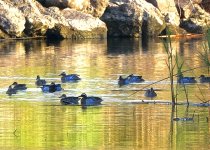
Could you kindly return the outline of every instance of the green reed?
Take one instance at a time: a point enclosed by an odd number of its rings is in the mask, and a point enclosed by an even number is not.
[[[169,73],[170,85],[171,95],[172,105],[174,106],[176,102],[175,103],[176,97],[177,97],[175,93],[174,82],[173,83],[174,79],[174,70],[176,66],[176,64],[174,60],[174,54],[170,34],[171,36],[170,30],[169,32],[168,28],[166,28],[166,37],[163,41],[163,43],[165,50],[167,54],[167,60],[166,62]]]

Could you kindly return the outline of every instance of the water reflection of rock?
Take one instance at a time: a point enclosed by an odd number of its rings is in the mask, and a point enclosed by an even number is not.
[[[139,50],[140,42],[139,44],[139,39],[130,39],[126,38],[126,39],[119,38],[116,38],[112,39],[108,39],[107,42],[107,53],[110,54],[118,55],[119,54],[127,54],[134,53],[134,52]]]

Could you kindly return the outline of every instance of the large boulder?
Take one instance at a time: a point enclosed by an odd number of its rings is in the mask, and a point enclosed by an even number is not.
[[[109,36],[120,37],[133,37],[150,36],[156,36],[160,34],[162,32],[166,25],[165,24],[164,17],[156,7],[155,7],[151,4],[143,0],[110,0],[110,2],[105,12],[101,18],[107,25],[108,29],[108,34]]]
[[[44,15],[45,9],[42,5],[37,2],[33,0],[23,0],[15,1],[17,0],[12,0],[13,6],[13,7],[17,7],[22,13],[25,17],[26,21],[25,28],[24,32],[26,36],[33,37],[40,36],[44,36],[46,32],[49,28],[53,28],[55,23],[54,22],[56,21],[52,21],[51,17],[49,16]]]
[[[14,7],[8,2],[4,1],[0,1],[0,38],[12,38],[21,37],[23,35],[23,31],[25,28],[25,23],[26,21],[24,16],[21,12],[21,11]]]
[[[175,2],[172,0],[159,0],[161,1],[153,0],[145,0],[148,2],[152,4],[157,8],[159,9],[161,13],[165,16],[165,21],[167,25],[169,30],[170,30],[172,34],[175,34],[186,33],[185,30],[184,30],[179,27],[180,23],[180,17],[178,12],[176,6]]]
[[[2,11],[0,11],[2,14],[0,18],[1,22],[0,21],[0,26],[2,30],[0,30],[0,37],[4,38],[15,37],[28,37],[47,36],[53,38],[89,38],[102,38],[106,37],[107,29],[105,24],[97,18],[85,13],[79,12],[75,10],[69,9],[60,10],[59,8],[55,7],[46,8],[36,1],[32,0],[5,0],[5,2],[0,0],[0,7]]]
[[[43,6],[48,7],[53,7],[51,6],[57,7],[61,9],[68,8],[74,9],[79,11],[93,15],[95,17],[100,17],[104,12],[108,4],[109,0],[76,0],[36,0],[39,1]]]
[[[67,8],[61,11],[57,9],[56,11],[54,8],[54,12],[50,15],[56,14],[56,15],[60,14],[60,16],[65,17],[61,20],[65,20],[63,21],[67,22],[68,26],[67,26],[63,24],[59,24],[57,23],[54,28],[48,30],[47,35],[50,38],[56,37],[63,38],[81,39],[88,38],[106,38],[107,34],[107,31],[106,24],[103,22],[98,18],[96,18],[91,15],[87,14],[74,10]]]
[[[205,33],[209,27],[210,25],[210,14],[205,11],[205,10],[201,8],[199,4],[203,3],[202,2],[202,0],[186,1],[181,0],[181,1],[176,0],[177,5],[181,13],[180,16],[182,16],[182,21],[181,19],[180,27],[184,28],[187,32],[192,33]]]

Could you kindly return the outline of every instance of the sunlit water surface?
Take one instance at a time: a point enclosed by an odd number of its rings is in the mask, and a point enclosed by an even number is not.
[[[152,100],[170,101],[169,80],[164,80],[153,85],[151,84],[168,76],[167,66],[166,64],[167,56],[160,39],[153,39],[143,42],[138,39],[111,39],[107,40],[87,40],[77,41],[65,40],[58,42],[41,40],[9,41],[1,41],[0,48],[0,149],[7,149],[95,149],[200,149],[210,149],[210,124],[208,120],[210,111],[208,107],[183,106],[179,106],[173,115],[171,105],[154,104],[143,104],[135,103],[144,100]],[[198,52],[202,50],[203,46],[203,38],[195,39],[183,39],[172,41],[173,49],[178,53],[180,61],[184,60],[184,70],[203,65]],[[57,83],[61,83],[59,74],[64,71],[70,73],[78,73],[83,80],[75,83],[62,83],[63,91],[49,94],[42,93],[40,88],[35,86],[35,79],[38,74],[49,83],[53,81]],[[104,100],[100,106],[89,107],[84,109],[80,106],[61,106],[59,96],[64,93],[70,96],[78,96],[84,93],[100,97]],[[195,84],[186,85],[189,102],[199,103],[203,100],[209,100],[209,84]],[[144,76],[145,82],[118,87],[117,80],[120,75],[126,76],[131,73]],[[6,95],[6,90],[14,81],[27,84],[28,89],[11,96]],[[209,75],[207,68],[200,68],[185,73],[186,76],[195,76],[197,80],[201,74]],[[146,89],[152,87],[156,89],[158,96],[153,99],[149,99],[143,96]],[[178,101],[185,102],[186,98],[183,86],[178,85]],[[194,112],[194,121],[182,122],[171,121],[173,117],[192,117]]]

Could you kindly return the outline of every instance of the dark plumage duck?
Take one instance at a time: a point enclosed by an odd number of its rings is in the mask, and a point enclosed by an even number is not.
[[[196,82],[195,77],[184,77],[182,74],[178,76],[178,78],[177,82],[182,84],[189,83],[196,83],[197,81]]]
[[[89,106],[100,105],[103,100],[102,99],[98,97],[94,97],[92,96],[88,97],[84,92],[83,94],[80,95],[82,96],[78,96],[81,98],[81,105],[84,106]]]
[[[78,105],[79,103],[77,102],[81,99],[78,97],[67,97],[66,94],[61,95],[59,98],[62,98],[60,100],[61,104],[66,105]]]
[[[152,98],[157,96],[157,95],[153,88],[149,88],[151,89],[147,89],[144,95],[146,96],[144,97],[148,97]]]
[[[123,76],[119,76],[118,83],[120,86],[129,84],[130,83],[128,79],[126,78],[121,77]]]
[[[46,84],[46,81],[44,79],[40,79],[40,76],[38,74],[36,80],[35,84],[38,86],[42,86]]]
[[[63,83],[68,82],[72,82],[76,81],[81,80],[81,79],[78,74],[70,74],[68,75],[64,72],[63,72],[58,76],[62,76],[61,79],[61,80]]]
[[[141,77],[143,76],[138,76],[131,74],[127,77],[130,83],[137,83],[142,82],[145,80]]]
[[[144,81],[145,80],[141,77],[143,76],[138,76],[131,74],[130,75],[125,78],[124,78],[121,76],[119,77],[118,82],[119,85],[124,85],[132,83],[139,83]]]
[[[16,82],[15,82],[11,85],[14,90],[26,90],[27,89],[26,84],[19,84]]]
[[[56,84],[53,82],[49,85],[43,85],[41,88],[43,92],[48,93],[48,92],[51,93],[58,91],[61,91],[62,90],[61,85],[62,84]]]
[[[210,77],[207,77],[203,75],[202,75],[198,78],[200,78],[200,81],[201,83],[210,82]]]
[[[13,88],[12,88],[11,84],[6,92],[6,95],[7,93],[10,97],[12,94],[16,94],[17,92],[18,91]]]

